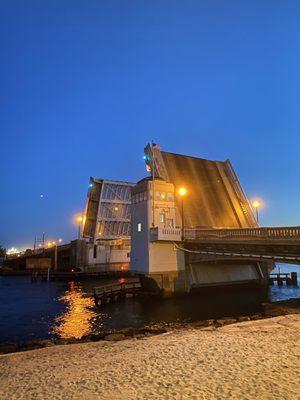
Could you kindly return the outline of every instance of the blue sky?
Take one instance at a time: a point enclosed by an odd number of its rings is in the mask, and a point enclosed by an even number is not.
[[[0,205],[0,244],[23,246],[32,244],[35,236],[45,231],[47,237],[68,240],[76,235],[76,228],[72,222],[72,216],[83,209],[90,176],[135,181],[146,175],[142,158],[144,145],[153,138],[164,150],[219,160],[230,159],[249,198],[258,196],[264,199],[265,206],[261,213],[262,225],[300,225],[299,195],[300,117],[300,1],[163,1],[150,1],[2,0],[0,4],[0,48],[1,52],[0,75],[1,188]]]

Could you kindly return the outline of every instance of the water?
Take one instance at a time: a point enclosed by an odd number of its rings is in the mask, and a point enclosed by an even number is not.
[[[117,329],[125,327],[140,327],[150,324],[161,322],[184,322],[225,316],[246,314],[260,310],[260,302],[268,300],[263,293],[250,291],[220,293],[216,292],[210,295],[197,295],[189,297],[162,300],[158,299],[143,300],[129,299],[123,302],[109,305],[98,309],[94,307],[93,299],[87,296],[92,287],[104,282],[83,282],[77,284],[73,282],[54,282],[31,284],[30,277],[0,277],[0,342],[10,341],[21,342],[38,339],[55,338],[77,338],[90,333],[100,333],[112,329]],[[267,296],[272,301],[278,301],[293,297],[300,297],[300,287],[290,287],[283,285],[280,289],[276,284],[269,289]],[[281,272],[300,271],[298,266],[281,265]]]
[[[282,287],[278,288],[277,284],[275,282],[274,286],[270,286],[269,289],[269,297],[271,301],[276,301],[285,300],[291,298],[295,298],[300,297],[300,265],[278,264],[277,265],[276,269],[273,270],[272,273],[276,273],[281,272],[281,273],[288,272],[294,272],[292,271],[298,272],[298,286],[288,286],[284,283]]]

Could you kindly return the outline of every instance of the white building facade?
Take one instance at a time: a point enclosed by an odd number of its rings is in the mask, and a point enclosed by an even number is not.
[[[134,187],[133,183],[103,179],[90,178],[89,188],[85,210],[85,218],[83,230],[83,237],[88,239],[87,248],[87,265],[86,269],[93,270],[129,270],[130,254],[131,194],[131,188]]]
[[[173,242],[181,240],[181,226],[176,223],[176,212],[174,199],[175,193],[173,184],[168,183],[161,179],[156,179],[146,178],[136,184],[132,191],[132,207],[131,212],[132,216],[131,231],[131,270],[151,279],[156,285],[158,290],[162,289],[167,293],[186,291],[185,269],[184,262],[184,253],[176,249]],[[153,184],[154,186],[154,199],[153,196]]]

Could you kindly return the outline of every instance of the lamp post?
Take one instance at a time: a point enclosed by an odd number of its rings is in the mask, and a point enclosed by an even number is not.
[[[178,189],[178,193],[181,199],[181,207],[182,225],[182,238],[181,236],[182,242],[184,239],[184,230],[185,226],[184,221],[184,198],[187,192],[186,188],[185,187],[181,187]]]
[[[57,272],[58,268],[58,252],[57,245],[56,241],[53,242],[54,250],[54,272]]]
[[[81,226],[83,221],[83,217],[82,216],[78,216],[77,218],[78,226],[78,240],[80,240],[81,236]]]
[[[259,201],[258,200],[254,200],[252,204],[256,212],[256,219],[258,225],[259,223],[259,215],[258,211],[261,205]]]

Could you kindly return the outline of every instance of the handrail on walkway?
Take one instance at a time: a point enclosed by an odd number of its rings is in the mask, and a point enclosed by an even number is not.
[[[261,239],[284,239],[288,240],[295,239],[300,239],[300,226],[293,226],[289,227],[272,227],[250,228],[226,228],[204,229],[197,228],[195,229],[185,229],[185,239],[198,240],[213,239]]]

